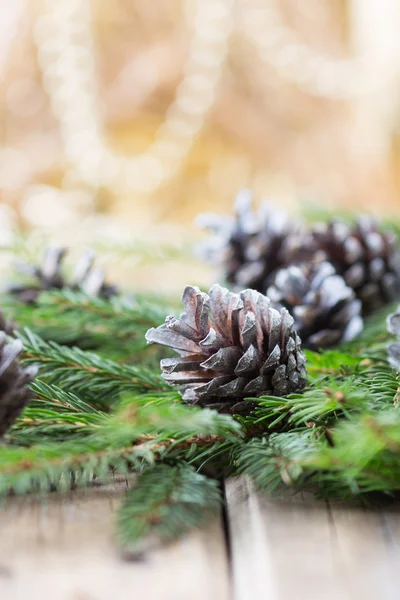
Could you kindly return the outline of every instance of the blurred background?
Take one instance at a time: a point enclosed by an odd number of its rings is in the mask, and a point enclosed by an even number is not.
[[[199,212],[230,212],[237,188],[250,187],[258,198],[266,195],[291,211],[304,201],[331,209],[360,209],[386,215],[400,213],[400,3],[396,0],[137,0],[0,0],[0,240],[2,268],[7,268],[12,254],[4,250],[17,246],[25,255],[38,252],[44,241],[71,246],[75,252],[89,244],[100,250],[114,280],[131,287],[172,291],[189,282],[209,285],[210,271],[194,261],[186,246],[199,234],[192,222]]]

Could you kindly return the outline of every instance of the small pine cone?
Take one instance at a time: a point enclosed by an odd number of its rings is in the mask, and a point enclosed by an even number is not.
[[[381,230],[375,221],[367,216],[361,216],[354,226],[349,226],[339,220],[334,220],[325,225],[316,226],[312,232],[312,244],[319,260],[327,260],[333,264],[338,274],[343,276],[348,286],[352,288],[362,303],[363,314],[368,314],[379,308],[384,304],[393,300],[400,295],[400,254],[396,236],[391,232]]]
[[[274,282],[269,288],[267,293],[273,303],[285,307],[293,315],[296,328],[304,346],[315,350],[332,346],[342,341],[350,341],[362,331],[363,323],[361,316],[361,301],[355,297],[354,291],[347,286],[343,278],[336,274],[334,267],[329,263],[323,263],[311,265],[305,263],[288,267],[277,272]]]
[[[76,265],[75,271],[72,277],[71,281],[68,285],[71,289],[76,290],[81,289],[90,296],[100,297],[108,300],[119,292],[116,285],[105,284],[105,277],[106,277],[104,269],[100,267],[94,267],[95,253],[88,249],[81,256]]]
[[[93,267],[95,255],[89,250],[83,253],[76,266],[75,272],[71,281],[66,280],[62,267],[67,252],[67,248],[49,247],[45,251],[41,265],[37,266],[28,264],[21,264],[17,265],[18,270],[32,280],[32,283],[8,286],[7,292],[16,296],[18,300],[26,304],[34,304],[42,291],[70,289],[75,290],[82,289],[89,295],[108,299],[117,293],[116,286],[105,284],[105,275],[103,269]]]
[[[27,384],[33,379],[36,374],[36,369],[32,367],[21,369],[18,358],[23,348],[22,344],[18,339],[11,343],[7,343],[5,334],[0,332],[0,438],[10,428],[32,397],[32,393]]]
[[[187,286],[181,296],[186,311],[179,318],[167,317],[165,324],[147,332],[146,338],[149,343],[157,343],[174,349],[181,357],[161,360],[162,375],[169,383],[180,386],[183,400],[189,403],[232,413],[248,412],[254,405],[245,398],[271,394],[281,396],[298,391],[305,386],[305,357],[301,350],[301,341],[293,327],[294,320],[285,308],[279,311],[270,306],[270,299],[253,290],[246,290],[236,295],[218,285],[214,285],[207,295],[195,287]]]
[[[222,278],[236,289],[250,288],[264,293],[271,280],[272,275],[277,269],[290,263],[299,258],[300,238],[300,228],[289,221],[286,215],[269,205],[263,203],[257,213],[252,210],[252,196],[250,190],[242,190],[236,197],[235,206],[235,216],[208,214],[200,215],[197,221],[200,226],[212,230],[215,234],[214,238],[204,244],[203,248],[200,252],[206,260],[220,267],[222,271]]]

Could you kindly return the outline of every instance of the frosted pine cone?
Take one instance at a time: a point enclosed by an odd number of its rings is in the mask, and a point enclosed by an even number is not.
[[[212,230],[215,234],[214,238],[204,244],[202,255],[210,262],[219,266],[222,271],[222,278],[237,289],[252,288],[264,294],[273,273],[279,268],[288,264],[299,257],[300,235],[299,227],[290,222],[285,214],[266,204],[262,204],[258,212],[254,212],[252,205],[252,196],[250,190],[242,190],[236,197],[235,206],[235,216],[208,214],[200,215],[197,221],[200,226]]]
[[[45,250],[41,266],[26,264],[17,265],[18,270],[29,278],[31,283],[9,286],[7,292],[13,294],[22,302],[28,304],[35,303],[41,291],[60,289],[68,289],[77,290],[81,289],[89,295],[108,299],[117,293],[116,286],[105,284],[105,274],[103,269],[94,267],[95,254],[89,250],[83,253],[76,266],[72,279],[68,281],[63,272],[63,261],[67,252],[67,248],[50,247]]]
[[[305,357],[301,350],[301,341],[293,327],[294,321],[286,309],[278,310],[271,307],[269,299],[253,290],[246,290],[237,295],[215,284],[206,295],[196,287],[186,286],[182,296],[185,311],[180,318],[167,317],[165,324],[147,331],[146,338],[149,343],[157,343],[174,349],[181,357],[161,360],[162,376],[171,384],[180,386],[183,400],[189,403],[217,409],[223,412],[246,412],[254,406],[244,398],[271,394],[281,396],[298,391],[305,385]]]
[[[355,297],[354,291],[347,286],[343,278],[336,274],[334,267],[327,262],[314,265],[294,265],[277,272],[273,286],[269,287],[267,292],[272,302],[287,308],[295,319],[295,326],[305,347],[315,349],[330,347],[342,341],[350,341],[361,332],[364,324],[360,315],[361,309],[361,301]]]
[[[5,334],[0,331],[0,437],[9,429],[33,395],[27,384],[33,379],[36,373],[36,369],[32,367],[21,369],[18,359],[23,347],[20,341],[16,340],[11,343],[7,343]]]
[[[384,304],[393,300],[400,295],[400,255],[396,237],[392,232],[384,231],[368,216],[361,216],[354,226],[349,226],[337,219],[325,225],[316,226],[312,233],[312,241],[316,252],[321,260],[327,260],[333,264],[338,274],[343,276],[348,286],[354,289],[357,296],[362,302],[363,313],[367,314],[375,310]]]

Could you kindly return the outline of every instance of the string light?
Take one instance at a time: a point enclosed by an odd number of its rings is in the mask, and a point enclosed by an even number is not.
[[[336,59],[317,54],[311,47],[300,42],[293,31],[284,24],[277,0],[269,0],[267,4],[264,0],[242,0],[241,4],[242,12],[240,21],[246,36],[257,49],[259,57],[265,62],[273,66],[284,80],[296,85],[308,93],[316,96],[325,97],[335,100],[345,99],[370,93],[382,88],[398,69],[398,64],[390,64],[390,71],[383,69],[371,69],[370,56],[361,56],[350,59]]]
[[[44,13],[38,20],[35,31],[39,62],[42,68],[44,84],[49,95],[53,110],[59,121],[66,158],[77,177],[90,186],[105,186],[122,193],[151,193],[174,176],[181,166],[196,136],[202,128],[208,112],[213,103],[225,58],[232,25],[232,0],[195,0],[193,33],[182,81],[178,87],[175,100],[169,108],[164,121],[157,131],[154,142],[143,154],[130,158],[117,155],[107,144],[99,94],[91,28],[92,22],[90,0],[46,0]]]

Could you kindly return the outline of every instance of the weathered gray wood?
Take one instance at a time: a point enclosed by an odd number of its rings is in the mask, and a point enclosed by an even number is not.
[[[334,506],[298,495],[279,500],[262,497],[255,493],[247,479],[241,478],[227,482],[227,499],[232,551],[232,570],[234,593],[234,600],[252,600],[259,598],[274,600],[396,600],[400,597],[400,558],[399,551],[400,529],[400,511],[393,510],[384,512]]]
[[[129,600],[143,598],[149,600],[227,600],[229,596],[229,578],[225,544],[221,523],[215,523],[202,532],[193,533],[181,542],[153,552],[142,562],[126,562],[119,556],[113,536],[114,526],[113,519],[115,507],[120,500],[121,493],[101,490],[95,493],[76,494],[65,500],[50,500],[46,506],[27,500],[12,501],[7,508],[0,510],[0,599],[5,600]]]

